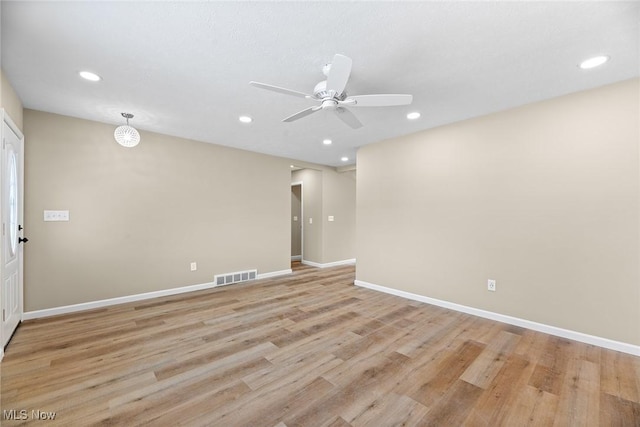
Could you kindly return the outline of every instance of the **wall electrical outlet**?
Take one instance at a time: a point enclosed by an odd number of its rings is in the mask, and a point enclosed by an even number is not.
[[[488,291],[496,292],[496,280],[490,279],[488,279],[487,283],[487,287]]]
[[[191,271],[196,271],[197,269],[197,264],[196,262],[192,262],[191,261],[190,266]]]

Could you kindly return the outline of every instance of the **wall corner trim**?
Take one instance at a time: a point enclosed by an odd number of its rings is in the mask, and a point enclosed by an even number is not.
[[[349,259],[337,261],[326,263],[319,263],[307,260],[302,259],[301,263],[307,265],[314,267],[321,268],[325,268],[346,265],[352,265],[356,263],[356,259],[355,258],[353,259]]]
[[[640,356],[640,346],[574,331],[561,328],[484,310],[432,298],[374,284],[360,280],[355,280],[354,285],[365,288],[425,303],[484,318],[521,327],[528,329],[601,347],[637,356]]]
[[[215,288],[216,286],[214,282],[205,283],[138,294],[126,296],[94,301],[33,311],[23,313],[22,320],[29,320],[89,310],[138,301],[150,299]],[[264,279],[293,273],[291,269],[283,270],[258,274],[256,280]]]

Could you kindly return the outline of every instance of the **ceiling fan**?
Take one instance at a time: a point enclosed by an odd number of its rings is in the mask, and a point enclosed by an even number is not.
[[[327,80],[319,82],[315,87],[312,95],[285,88],[259,82],[251,81],[250,84],[256,87],[307,99],[318,102],[320,104],[300,111],[282,120],[284,122],[291,122],[307,116],[320,110],[329,110],[334,112],[338,118],[352,128],[356,129],[362,127],[362,123],[358,119],[349,109],[353,107],[380,107],[406,105],[411,104],[413,95],[403,94],[392,94],[348,95],[345,89],[352,67],[352,60],[344,55],[336,54],[331,64],[327,64],[322,68]]]

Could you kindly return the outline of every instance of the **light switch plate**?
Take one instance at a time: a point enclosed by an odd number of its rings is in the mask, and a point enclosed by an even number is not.
[[[333,215],[329,215],[328,217],[328,221],[331,222],[335,221],[334,220],[334,216]]]
[[[67,210],[44,210],[44,221],[69,221],[69,211]]]

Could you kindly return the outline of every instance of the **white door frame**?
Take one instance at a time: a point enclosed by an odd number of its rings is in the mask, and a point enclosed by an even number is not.
[[[0,163],[0,188],[4,188],[4,141],[4,124],[6,123],[12,132],[17,136],[20,143],[20,151],[18,154],[19,180],[19,193],[21,197],[19,199],[20,206],[18,210],[19,214],[18,220],[18,224],[24,225],[24,136],[20,130],[4,109],[0,109],[0,114],[2,117],[2,126],[0,133],[2,137],[2,141],[0,141],[3,145],[2,150],[2,160]],[[23,274],[23,244],[18,244],[16,249],[18,265],[18,297],[19,323],[23,320],[24,307]],[[4,337],[4,327],[0,327],[0,359],[2,360],[4,353],[4,347],[5,341],[11,337]],[[0,279],[4,277],[4,256],[0,251],[2,261],[0,264]],[[4,308],[3,292],[0,292],[0,308]],[[18,231],[18,236],[22,238],[22,233]],[[0,250],[4,249],[4,240]],[[0,280],[1,286],[5,286]],[[5,208],[1,207],[0,212]]]
[[[300,196],[301,210],[300,220],[301,236],[301,250],[300,254],[301,258],[301,261],[304,260],[304,203],[304,196],[303,181],[291,182],[291,187],[299,185],[300,187],[300,192],[301,198]]]

